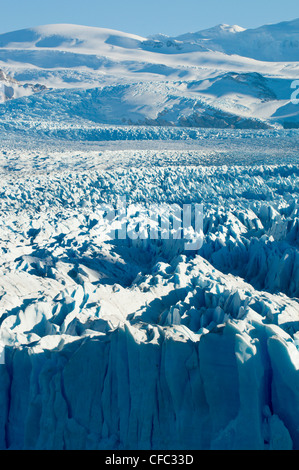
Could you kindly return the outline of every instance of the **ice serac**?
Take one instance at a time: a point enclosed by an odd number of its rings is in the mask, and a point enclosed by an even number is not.
[[[124,169],[60,174],[41,175],[33,182],[29,173],[22,171],[17,182],[13,176],[2,180],[2,204],[6,217],[1,222],[1,235],[7,246],[2,255],[1,343],[5,345],[5,364],[1,366],[0,396],[1,404],[0,441],[2,449],[298,449],[298,435],[296,421],[298,402],[298,301],[295,296],[298,280],[294,263],[297,251],[297,190],[298,171],[296,165],[247,166],[229,169],[225,166],[173,168],[168,167]],[[107,207],[123,194],[131,197],[127,223],[147,224],[145,200],[159,198],[161,211],[165,211],[189,197],[194,202],[206,201],[204,224],[205,240],[199,253],[187,253],[182,240],[138,239],[111,240],[108,235],[113,228],[106,216]],[[267,280],[267,270],[262,270],[267,258],[279,261],[281,269],[275,268],[276,276]],[[272,202],[267,205],[260,195],[270,193]],[[252,266],[250,250],[259,254]],[[46,203],[43,211],[37,212],[33,209]],[[282,193],[285,187],[292,189],[292,194]],[[293,276],[285,276],[291,268]]]
[[[59,344],[55,337],[47,344],[56,347],[49,350],[46,345],[29,345],[21,350],[8,353],[6,366],[1,368],[1,408],[8,413],[6,426],[2,426],[1,438],[2,448],[51,449],[227,449],[287,449],[298,448],[298,434],[296,422],[298,403],[298,385],[292,374],[296,374],[299,354],[290,337],[276,329],[272,331],[261,320],[246,324],[241,321],[231,321],[203,335],[193,335],[187,328],[175,327],[169,329],[124,325],[106,336],[98,335],[69,342],[60,337]],[[286,367],[280,369],[285,355],[287,360]]]
[[[25,83],[23,84],[19,82],[11,77],[7,75],[0,69],[0,102],[7,101],[5,100],[15,99],[32,95],[32,94],[47,90],[46,86],[38,84]]]
[[[284,338],[274,337],[269,337],[269,350],[273,373],[273,384],[272,401],[280,417],[286,424],[292,437],[295,449],[299,447],[299,435],[296,416],[298,415],[299,403],[298,397],[299,383],[299,378],[298,374],[299,366],[299,360],[298,351],[292,343],[287,342]]]

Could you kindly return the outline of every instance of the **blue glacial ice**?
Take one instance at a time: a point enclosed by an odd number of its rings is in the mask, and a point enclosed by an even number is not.
[[[138,152],[125,149],[120,153],[110,149],[102,154],[102,161],[113,157],[124,160],[123,168],[94,168],[75,170],[71,167],[40,168],[35,176],[24,166],[16,179],[12,170],[3,169],[1,181],[1,299],[0,341],[5,350],[5,363],[0,366],[0,447],[4,449],[298,449],[299,377],[299,343],[298,166],[291,162],[262,165],[225,165],[146,166],[147,151],[140,149],[140,166],[126,167],[126,159]],[[125,195],[128,199],[127,223],[146,223],[146,202],[155,201],[165,208],[173,204],[198,203],[204,206],[204,242],[199,252],[188,251],[181,239],[110,239],[112,225],[119,222],[107,219],[107,207]],[[160,164],[170,151],[153,150]],[[31,165],[34,157],[29,153],[27,158]],[[188,158],[196,159],[194,149]]]

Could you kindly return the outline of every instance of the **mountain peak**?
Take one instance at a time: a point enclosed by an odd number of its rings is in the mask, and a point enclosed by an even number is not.
[[[206,32],[211,32],[218,33],[216,32],[223,33],[236,33],[244,31],[246,29],[238,25],[219,24],[214,27],[204,30],[198,32],[202,32],[208,33]]]
[[[215,26],[204,30],[200,30],[194,33],[189,33],[181,35],[175,39],[183,41],[188,41],[193,39],[197,40],[199,39],[204,40],[219,39],[231,36],[241,32],[245,31],[245,28],[237,25],[219,24]]]

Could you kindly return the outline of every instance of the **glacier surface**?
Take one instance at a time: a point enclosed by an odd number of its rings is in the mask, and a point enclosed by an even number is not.
[[[95,144],[78,142],[78,152],[59,145],[34,142],[34,154],[27,141],[21,138],[10,151],[2,149],[1,172],[1,260],[0,293],[1,319],[0,338],[5,350],[5,363],[0,366],[1,407],[0,446],[6,449],[298,449],[299,285],[299,210],[298,201],[299,171],[294,152],[279,161],[276,154],[269,151],[269,162],[261,164],[258,155],[251,165],[245,163],[239,147],[226,158],[221,151],[215,157],[215,142],[223,141],[211,131],[204,131],[214,142],[214,150],[202,149],[205,140],[168,141],[112,142],[96,153]],[[147,202],[167,206],[201,203],[204,208],[204,244],[198,252],[186,251],[183,240],[144,237],[117,239],[110,237],[119,221],[107,219],[107,209],[123,196],[127,196],[128,206],[125,222],[134,226],[147,224]],[[238,136],[223,130],[222,139],[234,146],[238,140],[243,149],[261,139],[263,146],[273,140],[268,131],[251,131],[248,144],[242,130]],[[295,143],[299,131],[292,131]]]
[[[298,20],[251,30],[226,25],[172,39],[162,35],[148,38],[106,29],[69,25],[48,25],[0,35],[0,252],[0,449],[192,450],[197,449],[299,450],[299,152],[298,106],[291,101],[292,83],[298,76]],[[197,230],[176,231],[184,207],[203,207],[200,249],[192,250],[186,242]],[[125,197],[127,211],[113,211]],[[149,218],[149,208],[156,218]]]

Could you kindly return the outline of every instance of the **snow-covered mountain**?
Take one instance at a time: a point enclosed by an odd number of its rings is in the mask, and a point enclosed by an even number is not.
[[[221,24],[209,29],[181,35],[177,37],[169,37],[165,35],[158,35],[148,38],[109,29],[66,24],[46,25],[17,31],[0,35],[0,48],[17,49],[43,49],[41,48],[78,52],[110,55],[112,50],[115,56],[121,50],[141,50],[145,49],[150,52],[185,54],[189,52],[218,51],[228,54],[233,54],[258,60],[277,62],[281,61],[286,62],[298,62],[299,19],[272,25],[267,25],[254,29],[246,29],[236,25]]]
[[[224,52],[227,54],[235,54],[240,56],[249,57],[257,60],[268,61],[297,62],[299,59],[299,18],[296,20],[267,25],[254,29],[245,29],[236,25],[232,26],[222,24],[210,29],[195,33],[191,33],[179,36],[172,39],[199,45],[204,45],[210,49]]]
[[[236,26],[220,25],[207,30],[172,38],[161,35],[147,38],[108,29],[69,25],[47,25],[0,35],[0,66],[11,80],[16,80],[24,87],[28,83],[38,83],[52,90],[36,97],[36,106],[26,99],[2,109],[2,114],[9,120],[14,106],[20,111],[19,118],[30,119],[29,111],[35,114],[39,107],[44,110],[49,104],[58,100],[59,114],[71,115],[75,107],[84,110],[84,119],[100,123],[121,123],[227,127],[244,127],[298,126],[298,110],[291,102],[291,85],[299,73],[298,48],[299,20],[249,30]],[[92,108],[86,106],[89,96],[101,96],[101,100],[93,102]],[[15,91],[12,97],[16,98],[22,95]],[[53,108],[48,110],[54,119]],[[68,99],[61,100],[65,93]]]

